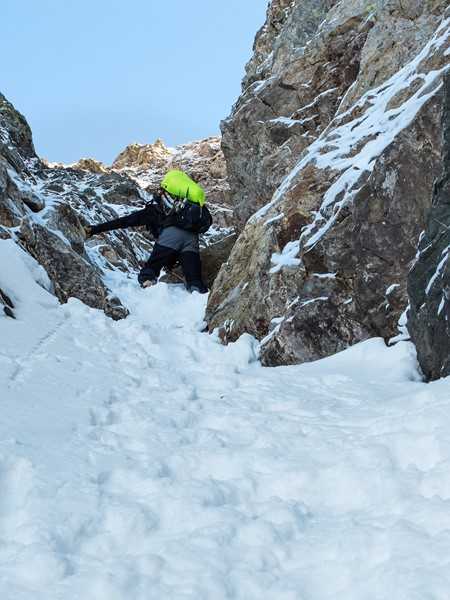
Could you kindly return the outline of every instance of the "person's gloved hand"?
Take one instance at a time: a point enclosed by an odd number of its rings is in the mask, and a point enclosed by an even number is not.
[[[92,230],[92,226],[88,225],[84,225],[83,228],[84,234],[86,239],[88,239],[94,235]]]

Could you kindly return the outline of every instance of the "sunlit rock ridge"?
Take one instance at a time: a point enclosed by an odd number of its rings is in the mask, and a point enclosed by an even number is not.
[[[407,278],[431,206],[433,185],[442,168],[441,118],[443,102],[442,81],[449,64],[450,10],[444,0],[381,0],[374,2],[351,0],[275,0],[269,5],[266,22],[255,38],[254,55],[247,66],[242,93],[222,127],[231,198],[242,231],[230,257],[219,273],[209,299],[207,314],[210,328],[219,328],[224,341],[235,340],[246,331],[261,339],[261,358],[266,365],[299,363],[327,356],[367,338],[379,335],[387,341],[399,334],[398,326],[406,324]]]

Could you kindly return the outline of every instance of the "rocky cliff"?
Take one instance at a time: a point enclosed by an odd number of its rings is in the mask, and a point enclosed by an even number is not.
[[[227,162],[231,197],[242,231],[230,257],[221,269],[210,296],[207,313],[210,329],[218,327],[224,340],[234,340],[246,330],[262,340],[262,361],[269,365],[297,363],[326,356],[371,336],[395,337],[398,322],[407,305],[407,275],[431,202],[432,187],[441,167],[441,139],[442,77],[449,64],[450,13],[445,0],[380,0],[374,3],[360,0],[274,0],[269,7],[266,23],[256,38],[254,56],[247,67],[242,94],[222,126],[224,151]]]
[[[86,243],[83,226],[89,223],[102,222],[143,206],[151,197],[150,192],[169,165],[184,167],[202,181],[211,181],[208,190],[212,198],[212,210],[216,216],[216,225],[204,243],[205,265],[205,276],[211,284],[221,264],[228,255],[233,241],[232,210],[225,205],[227,193],[224,162],[217,138],[201,141],[170,151],[157,142],[165,160],[159,160],[147,150],[144,160],[141,152],[136,160],[132,150],[128,149],[122,153],[112,169],[92,159],[84,159],[69,167],[59,164],[48,164],[36,155],[29,126],[25,120],[4,97],[0,95],[0,239],[12,238],[42,265],[48,273],[53,291],[62,303],[70,297],[78,298],[91,307],[102,309],[115,320],[126,316],[127,312],[105,283],[107,274],[116,269],[133,272],[138,269],[151,250],[153,242],[145,231],[140,229],[127,232],[119,231],[97,236]],[[0,290],[0,305],[8,316],[14,316],[14,303],[20,301]]]
[[[0,95],[0,234],[2,238],[13,238],[46,269],[52,283],[52,290],[63,303],[71,296],[78,298],[90,306],[103,309],[114,318],[120,318],[126,315],[126,311],[103,283],[102,267],[107,268],[108,264],[137,266],[142,239],[138,245],[127,239],[122,239],[119,235],[94,245],[85,247],[83,225],[90,221],[110,218],[116,214],[115,205],[125,195],[130,204],[138,204],[143,202],[142,192],[131,179],[117,175],[97,175],[73,169],[50,168],[36,156],[33,144],[31,132],[26,121],[4,97]]]
[[[419,361],[426,379],[431,380],[450,375],[450,265],[449,261],[450,249],[450,74],[445,77],[445,98],[442,119],[442,127],[444,143],[443,150],[443,170],[434,190],[432,205],[427,221],[427,227],[421,236],[417,258],[410,273],[408,282],[410,302],[410,309],[408,313],[408,328],[417,349]]]

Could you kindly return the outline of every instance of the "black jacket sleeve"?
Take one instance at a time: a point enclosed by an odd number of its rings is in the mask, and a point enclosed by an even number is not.
[[[159,225],[161,218],[161,213],[159,207],[155,204],[149,204],[143,209],[129,214],[119,218],[96,225],[92,225],[91,229],[93,235],[118,229],[123,229],[131,227],[145,226],[149,229],[152,230]]]

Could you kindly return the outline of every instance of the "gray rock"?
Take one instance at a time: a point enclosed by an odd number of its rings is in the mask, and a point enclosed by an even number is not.
[[[233,341],[246,331],[262,340],[261,359],[267,365],[299,363],[329,355],[366,338],[379,335],[387,341],[397,334],[397,323],[407,304],[406,282],[416,243],[430,207],[433,183],[441,164],[440,108],[440,76],[449,61],[445,29],[438,30],[448,3],[436,1],[417,4],[389,2],[366,3],[355,0],[334,3],[302,52],[287,54],[275,66],[269,45],[265,51],[270,64],[263,82],[251,84],[241,95],[224,127],[223,145],[228,164],[231,195],[242,218],[242,231],[229,258],[216,279],[208,301],[207,318],[210,329],[218,329],[224,341]],[[291,24],[287,14],[276,39],[279,47]],[[296,7],[305,4],[295,0],[289,6],[290,16]],[[435,33],[440,42],[433,46],[429,44]],[[246,219],[264,204],[264,210]],[[421,76],[413,77],[414,68]],[[414,59],[422,51],[421,60]]]
[[[15,315],[13,309],[14,309],[14,305],[12,301],[8,295],[0,289],[0,306],[2,306],[4,314],[8,317],[15,319]]]
[[[20,163],[22,159],[35,159],[36,155],[33,143],[31,130],[25,118],[8,102],[4,96],[0,93],[0,128],[1,132],[0,139],[0,153],[10,157],[13,163]]]
[[[212,282],[220,267],[220,262],[230,250],[233,211],[226,205],[227,191],[226,170],[218,138],[211,138],[179,147],[175,153],[160,144],[145,146],[134,145],[122,153],[119,163],[112,169],[89,159],[83,159],[76,165],[67,167],[61,164],[50,164],[39,159],[34,152],[31,132],[25,120],[4,97],[0,95],[0,238],[15,240],[45,268],[51,280],[54,292],[61,302],[65,302],[71,297],[76,297],[92,307],[104,310],[106,314],[115,319],[126,317],[127,311],[105,286],[103,276],[108,269],[120,269],[126,272],[137,272],[152,250],[153,240],[144,228],[107,233],[86,241],[84,228],[88,224],[102,222],[143,207],[150,197],[140,184],[149,184],[152,177],[161,178],[168,167],[187,170],[203,184],[212,198],[224,204],[212,203],[211,208],[215,218],[215,227],[206,238],[205,271],[208,281]],[[156,159],[155,152],[164,154],[163,159],[155,166],[148,162]],[[4,311],[12,313],[12,308],[5,305]]]
[[[236,241],[237,237],[236,233],[229,233],[205,246],[206,247],[201,248],[201,255],[203,276],[206,284],[211,288],[222,266],[227,261]]]
[[[419,363],[427,380],[433,380],[450,375],[450,263],[449,259],[450,249],[450,73],[445,78],[445,97],[442,115],[442,126],[444,143],[443,152],[443,166],[441,175],[434,189],[432,207],[429,213],[427,226],[420,240],[418,255],[408,278],[408,290],[411,308],[408,312],[408,328],[412,339],[416,345]]]
[[[88,174],[74,170],[53,170],[40,161],[34,151],[31,132],[25,120],[4,97],[0,95],[0,211],[1,239],[14,239],[45,268],[51,280],[57,297],[64,303],[70,297],[79,298],[90,306],[102,309],[114,319],[123,318],[128,313],[117,299],[113,297],[103,282],[99,265],[92,261],[85,249],[83,227],[92,205],[88,195],[84,194]],[[126,176],[114,175],[115,180],[109,184],[109,191],[119,186],[137,187]],[[108,189],[107,181],[99,181],[101,176],[97,176],[98,189]],[[135,267],[139,264],[134,252],[128,246],[128,255],[132,255]],[[13,317],[13,307],[6,303],[3,310]],[[98,210],[105,215],[111,216],[110,210],[104,211],[100,203]],[[39,219],[35,219],[34,213],[39,213]]]
[[[364,11],[352,13],[330,32],[319,30],[334,2],[329,0],[272,2],[265,27],[257,36],[255,57],[247,67],[247,75],[243,83],[243,92],[234,106],[230,117],[221,122],[222,146],[226,160],[232,201],[240,229],[257,209],[268,203],[278,186],[295,165],[302,153],[329,125],[344,95],[356,80],[358,75],[362,49],[373,23]]]
[[[32,224],[24,222],[18,236],[22,246],[29,253],[44,267],[52,282],[55,293],[59,300],[64,303],[71,297],[78,298],[90,307],[103,309],[107,315],[115,319],[124,318],[128,313],[116,298],[111,298],[109,293],[102,281],[100,272],[96,269],[84,258],[70,247],[59,235],[36,223]]]

